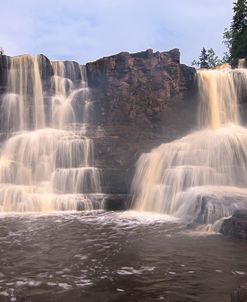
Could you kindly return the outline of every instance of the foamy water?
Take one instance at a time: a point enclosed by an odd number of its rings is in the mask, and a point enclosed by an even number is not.
[[[8,80],[7,91],[3,98],[1,106],[1,130],[4,134],[6,139],[1,146],[0,167],[0,212],[38,212],[84,210],[100,209],[103,203],[98,198],[94,198],[93,194],[101,193],[101,187],[100,170],[94,166],[94,143],[92,139],[86,136],[86,131],[89,120],[91,102],[89,89],[87,83],[86,72],[84,67],[75,62],[52,62],[50,67],[53,74],[49,77],[43,78],[44,60],[42,56],[33,57],[27,55],[10,58],[10,69],[8,73]]]
[[[247,73],[244,69],[234,70],[221,70],[199,71],[197,75],[200,101],[198,116],[200,130],[172,142],[161,145],[149,153],[144,154],[139,158],[132,186],[133,198],[132,208],[138,211],[159,213],[171,215],[186,221],[190,224],[205,224],[204,230],[218,231],[221,218],[230,216],[237,210],[247,210],[247,129],[240,124],[238,101],[246,91]]]

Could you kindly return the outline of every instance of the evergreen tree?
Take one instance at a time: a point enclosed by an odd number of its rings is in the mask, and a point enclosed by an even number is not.
[[[222,60],[217,57],[213,49],[209,49],[207,50],[203,49],[199,58],[199,61],[194,60],[191,65],[196,65],[202,68],[207,68],[213,67],[219,64],[229,63],[233,63],[233,67],[237,60],[238,59],[243,58],[247,58],[247,0],[236,0],[233,5],[233,11],[234,13],[231,25],[229,29],[226,28],[223,35],[223,43],[227,46],[228,51],[224,53]]]
[[[222,63],[222,62],[219,58],[215,53],[215,51],[211,48],[207,50],[207,62],[209,67],[214,67]]]
[[[216,57],[215,51],[211,48],[207,50],[204,47],[202,50],[198,61],[194,60],[191,65],[198,66],[201,68],[209,68],[214,67],[217,65],[221,64],[222,62],[218,57],[217,55]]]
[[[223,34],[224,40],[224,42],[228,48],[230,53],[230,57],[232,61],[233,60],[247,57],[247,0],[237,0],[237,2],[234,2],[233,10],[234,14],[232,22],[230,29],[225,29],[224,36]]]
[[[199,62],[200,68],[207,68],[209,67],[208,62],[208,56],[207,52],[205,48],[203,48],[201,52],[201,54],[199,58]]]

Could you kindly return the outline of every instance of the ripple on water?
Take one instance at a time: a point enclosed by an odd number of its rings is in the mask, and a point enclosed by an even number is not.
[[[182,231],[184,227],[176,218],[165,215],[149,215],[132,211],[119,213],[106,212],[90,213],[66,213],[43,216],[37,215],[0,218],[0,237],[5,239],[1,240],[0,257],[2,262],[0,276],[1,292],[12,298],[23,295],[34,296],[40,292],[40,300],[45,301],[46,297],[57,299],[61,293],[70,295],[74,301],[86,300],[74,298],[78,292],[84,293],[95,301],[100,292],[117,300],[118,295],[128,301],[129,297],[141,302],[142,295],[160,300],[163,296],[167,299],[174,295],[179,295],[178,300],[185,295],[191,302],[204,301],[212,301],[212,297],[220,295],[221,300],[225,301],[238,280],[246,280],[247,266],[243,256],[247,251],[246,245],[217,236],[191,236]],[[205,288],[210,288],[211,292],[205,292]],[[19,248],[16,243],[22,244]],[[12,262],[16,264],[13,268]]]
[[[155,267],[154,267],[143,266],[139,269],[132,267],[121,267],[121,269],[119,270],[117,270],[117,274],[122,275],[139,275],[144,273],[145,272],[151,272],[155,270]]]

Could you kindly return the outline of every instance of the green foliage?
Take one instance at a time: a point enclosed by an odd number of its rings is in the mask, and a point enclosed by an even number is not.
[[[203,48],[199,57],[199,60],[194,60],[192,63],[193,66],[200,66],[200,68],[207,68],[209,67],[207,61],[207,52],[205,48]]]
[[[222,62],[215,53],[215,51],[211,48],[207,50],[204,47],[201,52],[201,54],[198,61],[194,60],[192,63],[193,66],[197,66],[201,68],[211,68],[216,66],[222,63]]]
[[[232,43],[232,33],[231,29],[229,29],[225,28],[223,35],[223,42],[227,48],[228,52],[230,51]]]
[[[208,63],[209,67],[214,67],[222,63],[222,62],[219,58],[215,53],[215,52],[211,47],[210,50],[209,48],[207,52],[208,58]]]
[[[223,58],[220,60],[216,55],[213,49],[211,48],[207,50],[203,49],[199,58],[199,60],[193,60],[192,65],[196,66],[200,66],[200,68],[207,68],[214,67],[219,64],[230,63],[237,59],[243,58],[247,58],[247,0],[237,0],[233,5],[233,10],[234,14],[230,28],[225,28],[223,35],[223,42],[227,48],[227,50],[224,54]]]
[[[201,52],[201,54],[199,58],[200,67],[203,68],[208,68],[209,66],[207,60],[208,60],[208,56],[207,52],[205,48],[203,48]]]
[[[231,26],[229,29],[225,29],[223,36],[224,42],[228,49],[230,54],[230,60],[233,60],[247,57],[247,0],[239,0],[236,2],[234,2],[233,10],[234,14]]]
[[[224,54],[221,60],[220,59],[221,63],[219,64],[223,64],[230,63],[230,61],[231,61],[229,52],[224,52]]]

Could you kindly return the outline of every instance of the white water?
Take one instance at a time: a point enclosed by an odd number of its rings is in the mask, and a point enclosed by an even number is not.
[[[247,78],[247,72],[243,68],[235,71],[225,70],[198,71],[198,85],[200,97],[200,106],[198,114],[199,123],[201,130],[190,134],[173,142],[161,145],[149,153],[142,155],[138,161],[135,175],[132,186],[133,194],[133,206],[134,210],[169,214],[184,219],[188,222],[206,224],[216,224],[223,217],[231,216],[236,209],[247,209],[247,129],[241,126],[238,107],[238,97],[246,92]]]
[[[0,212],[10,212],[65,210],[90,209],[99,207],[94,199],[101,192],[100,171],[93,166],[94,154],[93,142],[90,138],[86,137],[84,132],[76,127],[76,123],[80,122],[83,127],[88,121],[90,102],[90,96],[83,67],[74,62],[52,62],[54,75],[51,80],[50,91],[44,90],[42,80],[42,67],[40,55],[34,58],[30,56],[19,56],[10,59],[11,67],[8,76],[8,92],[4,95],[1,107],[2,121],[2,126],[8,138],[1,147],[0,166]],[[78,119],[76,113],[76,107],[77,103],[83,110],[82,118]]]

